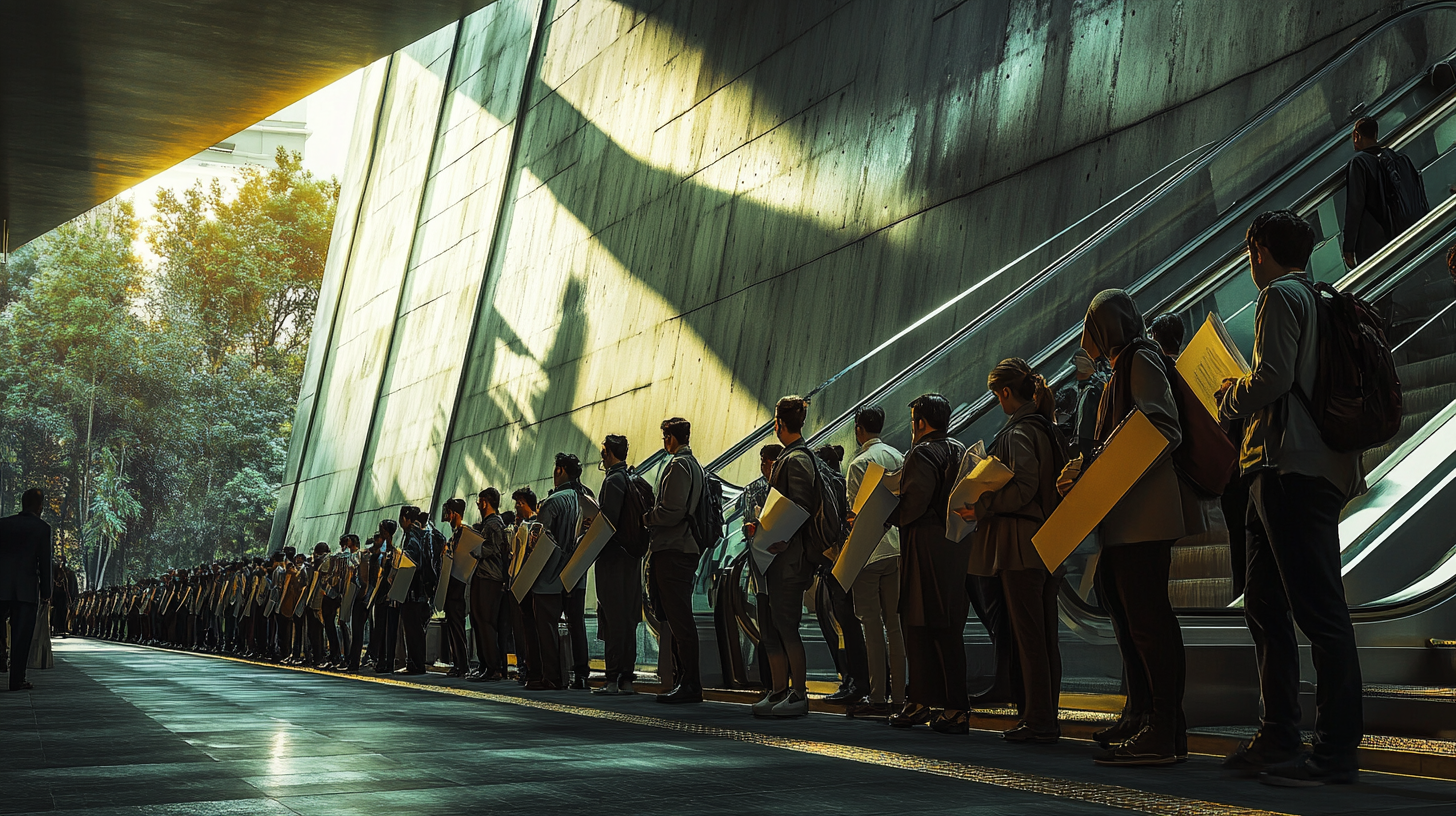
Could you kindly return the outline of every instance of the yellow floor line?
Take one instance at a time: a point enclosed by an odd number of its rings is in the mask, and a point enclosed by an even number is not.
[[[704,725],[657,717],[608,711],[582,706],[446,686],[436,686],[381,676],[344,674],[305,667],[280,665],[225,655],[185,652],[155,647],[141,647],[199,657],[216,658],[268,668],[281,669],[425,691],[696,735],[720,738],[784,750],[945,777],[1034,794],[1118,808],[1158,816],[1289,816],[1282,813],[1137,790],[1123,786],[1075,781],[1029,773],[929,758],[896,752],[770,735],[751,731]]]

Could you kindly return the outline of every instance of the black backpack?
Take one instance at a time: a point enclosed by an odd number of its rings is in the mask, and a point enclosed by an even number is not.
[[[1388,148],[1380,148],[1376,157],[1380,173],[1383,198],[1390,220],[1390,238],[1398,236],[1423,217],[1430,211],[1421,174],[1409,158]]]
[[[687,520],[689,529],[697,545],[700,555],[712,548],[721,540],[724,526],[723,501],[723,482],[716,476],[705,472],[694,459],[692,466],[702,479],[702,485],[697,502],[689,512]]]
[[[643,524],[643,516],[650,511],[655,504],[655,497],[652,488],[647,481],[630,469],[627,473],[628,488],[625,494],[616,532],[613,539],[625,552],[634,557],[643,557],[650,547],[650,529]]]
[[[1294,391],[1312,417],[1326,445],[1340,453],[1358,453],[1383,444],[1399,433],[1404,403],[1398,374],[1380,317],[1370,304],[1350,293],[1340,291],[1327,283],[1315,283],[1299,278],[1312,292],[1316,305],[1318,362],[1313,394],[1306,394],[1296,381]]]
[[[812,564],[821,568],[830,568],[837,560],[841,546],[847,538],[848,528],[846,520],[849,508],[843,475],[804,446],[801,453],[809,457],[815,469],[815,487],[818,498],[815,508],[804,508],[812,513],[805,525],[812,543],[807,554]],[[799,448],[792,453],[800,453]]]

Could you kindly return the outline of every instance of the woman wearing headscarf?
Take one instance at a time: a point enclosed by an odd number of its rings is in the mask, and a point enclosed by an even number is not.
[[[1062,671],[1058,640],[1057,597],[1062,571],[1050,572],[1031,541],[1055,505],[1058,467],[1065,459],[1066,444],[1055,425],[1055,402],[1043,377],[1034,373],[1023,358],[1002,360],[988,375],[988,386],[1009,418],[987,451],[1011,470],[1014,478],[999,490],[984,494],[972,508],[954,510],[964,519],[977,521],[969,565],[971,575],[999,578],[1019,657],[1024,704],[1021,723],[1001,735],[1006,741],[1049,744],[1059,740],[1058,707]]]
[[[1098,528],[1102,547],[1095,578],[1098,594],[1109,614],[1124,664],[1128,700],[1119,724],[1099,736],[1111,747],[1094,757],[1102,765],[1169,765],[1187,754],[1182,700],[1185,682],[1185,658],[1180,629],[1167,595],[1172,543],[1185,535],[1203,532],[1204,522],[1196,493],[1177,474],[1170,456],[1182,440],[1179,416],[1160,348],[1145,336],[1143,318],[1131,297],[1123,290],[1106,290],[1094,297],[1085,318],[1081,344],[1091,357],[1109,360],[1113,372],[1099,403],[1095,442],[1099,448],[1134,410],[1140,410],[1170,443],[1163,453],[1106,516]]]

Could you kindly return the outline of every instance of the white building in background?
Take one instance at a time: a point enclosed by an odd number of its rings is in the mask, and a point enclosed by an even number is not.
[[[286,108],[183,162],[179,167],[193,165],[201,168],[234,167],[251,164],[270,166],[279,147],[301,154],[305,153],[305,144],[312,133],[308,127],[308,100],[304,99]]]

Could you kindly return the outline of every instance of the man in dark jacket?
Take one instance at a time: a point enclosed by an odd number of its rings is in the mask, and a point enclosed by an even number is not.
[[[1385,161],[1393,162],[1418,180],[1420,175],[1408,157],[1378,145],[1379,127],[1375,118],[1365,117],[1357,120],[1352,133],[1352,141],[1356,154],[1346,167],[1346,206],[1342,246],[1344,262],[1350,269],[1365,261],[1398,235],[1401,226],[1387,204],[1386,189],[1390,183],[1381,165],[1382,154],[1388,154]],[[1421,187],[1418,205],[1424,211],[1430,210]]]
[[[560,690],[565,688],[558,637],[558,624],[562,616],[566,594],[560,574],[575,549],[581,513],[579,490],[580,467],[574,454],[557,453],[553,477],[556,487],[539,505],[531,533],[532,546],[539,546],[542,536],[548,533],[557,548],[537,577],[524,603],[530,605],[530,625],[532,630],[525,633],[526,638],[534,638],[535,650],[530,653],[532,677],[524,688],[529,691]]]
[[[51,598],[53,586],[52,569],[52,543],[50,526],[39,517],[45,500],[40,489],[30,489],[22,496],[22,513],[0,520],[0,633],[8,619],[12,633],[12,646],[9,658],[9,687],[11,691],[25,690],[33,687],[26,677],[28,659],[35,632],[39,604]]]
[[[499,681],[505,678],[506,666],[499,635],[502,622],[508,619],[503,602],[510,549],[506,528],[499,511],[500,494],[495,488],[487,488],[478,494],[477,504],[482,520],[473,527],[483,538],[472,554],[477,560],[470,587],[471,623],[480,667],[466,679],[473,681]]]
[[[906,708],[891,717],[891,725],[906,727],[927,723],[941,733],[968,733],[967,674],[963,635],[970,604],[965,578],[973,537],[958,543],[947,538],[945,524],[948,502],[966,448],[946,433],[952,409],[944,396],[927,393],[910,404],[914,446],[907,452],[901,478],[900,502],[888,520],[900,528],[902,553],[900,610],[907,651],[909,684]],[[943,710],[932,722],[932,708]]]
[[[652,593],[659,606],[671,639],[674,679],[673,690],[656,696],[658,702],[672,704],[702,702],[702,692],[699,662],[699,642],[692,607],[692,592],[700,557],[698,545],[690,529],[689,514],[699,505],[706,482],[704,473],[689,444],[691,426],[689,420],[673,416],[661,423],[664,449],[673,456],[663,471],[656,496],[656,505],[644,516],[644,525],[652,530],[649,565]]]
[[[624,435],[606,435],[601,448],[602,463],[606,473],[601,490],[601,512],[617,532],[605,546],[595,562],[595,576],[598,601],[598,631],[605,648],[606,684],[593,693],[608,694],[633,694],[636,659],[636,637],[642,610],[641,557],[628,552],[621,543],[623,510],[628,505],[629,495],[634,490],[631,471],[626,462],[630,444]]]
[[[469,666],[469,659],[465,628],[466,608],[466,583],[445,571],[446,563],[441,557],[438,581],[448,581],[444,605],[445,616],[442,633],[452,667],[446,676],[465,677]],[[465,500],[453,497],[444,504],[444,517],[452,530],[452,536],[446,546],[452,554],[458,545],[464,523]]]

